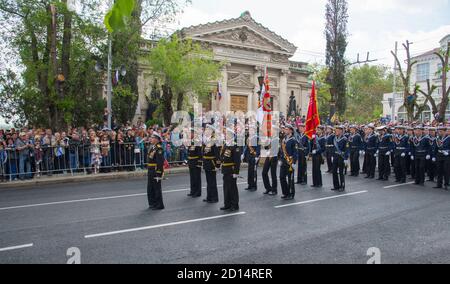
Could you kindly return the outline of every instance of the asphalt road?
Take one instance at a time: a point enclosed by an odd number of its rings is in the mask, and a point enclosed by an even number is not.
[[[218,209],[223,205],[222,187],[219,188],[221,203],[212,205],[203,203],[202,199],[187,198],[189,178],[186,174],[175,175],[163,183],[166,210],[157,212],[146,209],[146,179],[45,186],[38,188],[0,190],[0,263],[66,263],[79,249],[81,263],[224,263],[228,264],[329,263],[356,263],[365,264],[372,257],[367,253],[370,248],[379,249],[381,263],[450,263],[450,192],[431,188],[435,184],[429,183],[424,187],[409,184],[398,186],[393,182],[369,181],[361,177],[347,177],[347,193],[336,193],[331,191],[331,175],[324,173],[324,189],[313,189],[309,186],[297,186],[296,200],[287,202],[277,197],[264,196],[261,182],[257,193],[244,192],[245,180],[239,180],[241,212],[229,216]],[[218,175],[219,185],[223,183],[220,175]]]

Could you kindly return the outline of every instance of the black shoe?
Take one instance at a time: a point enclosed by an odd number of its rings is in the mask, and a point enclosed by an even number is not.
[[[214,204],[214,203],[218,203],[220,201],[216,200],[211,200],[213,201],[207,201],[207,203]]]
[[[204,199],[203,202],[209,203],[210,201],[208,199]]]
[[[284,195],[280,197],[282,198],[281,199],[285,200],[285,199],[288,197]]]
[[[380,180],[380,181],[384,179],[383,177],[380,177],[376,180]]]
[[[166,208],[163,206],[157,206],[159,207],[154,207],[151,209],[155,211],[158,210],[163,210]]]
[[[332,188],[331,191],[338,191],[339,189]]]
[[[288,196],[283,200],[287,200],[287,201],[295,199],[294,198],[294,196],[290,195]]]
[[[231,209],[231,207],[223,207],[219,209],[222,211],[226,211]]]
[[[301,185],[307,185],[307,182],[302,182]]]
[[[257,188],[249,188],[248,191],[251,192],[256,192],[257,190]]]
[[[274,191],[271,192],[267,195],[272,196],[276,196],[277,194],[277,192],[272,192]]]
[[[442,185],[438,185],[432,188],[436,189],[441,189],[444,187]]]
[[[344,189],[343,187],[339,189],[338,192],[345,192],[345,187]]]
[[[272,192],[270,191],[266,191],[262,194],[267,195],[268,195]]]
[[[294,184],[302,184],[302,182],[298,181]]]
[[[192,198],[197,198],[201,197],[201,195],[192,195]]]
[[[239,211],[239,207],[233,207],[229,209],[229,212],[234,212]]]
[[[194,194],[190,193],[186,195],[189,197],[192,197],[193,195]]]
[[[250,189],[251,188],[246,188],[243,190],[249,191]]]
[[[390,178],[386,177],[382,179],[385,181],[388,181],[389,179]]]
[[[371,176],[367,176],[363,178],[368,179],[371,178],[369,177]]]

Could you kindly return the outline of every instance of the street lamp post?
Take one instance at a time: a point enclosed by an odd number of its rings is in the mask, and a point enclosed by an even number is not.
[[[112,42],[111,35],[109,35],[108,44],[108,53],[107,74],[107,99],[108,119],[108,128],[112,130],[112,78],[112,73],[111,75],[112,67]]]

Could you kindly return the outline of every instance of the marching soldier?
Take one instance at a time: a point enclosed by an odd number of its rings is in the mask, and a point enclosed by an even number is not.
[[[415,169],[415,184],[420,185],[424,185],[425,179],[425,169],[426,161],[431,159],[431,148],[430,139],[423,134],[423,127],[417,126],[415,129],[415,135],[412,140],[413,144],[413,154],[410,158],[414,161]]]
[[[312,175],[313,183],[312,187],[319,188],[323,186],[321,168],[321,166],[324,162],[322,155],[326,148],[326,140],[323,134],[324,128],[320,125],[317,130],[317,135],[313,137],[311,142],[312,164]]]
[[[413,140],[415,135],[414,132],[414,128],[410,127],[408,127],[407,130],[407,134],[409,138],[409,148],[410,150],[407,156],[407,175],[411,175],[411,179],[415,179],[415,165],[413,155],[414,154],[413,151],[414,147]]]
[[[216,168],[220,168],[220,163],[219,150],[215,144],[214,137],[214,133],[211,133],[211,137],[206,136],[203,147],[202,151],[203,155],[203,168],[205,172],[206,179],[207,185],[207,197],[202,201],[209,203],[218,203],[218,193],[216,172]],[[208,134],[208,126],[204,134]]]
[[[437,169],[437,184],[435,188],[444,188],[445,190],[449,190],[450,180],[450,126],[449,128],[442,126],[438,128],[439,135],[436,140],[436,144],[435,153]]]
[[[228,142],[222,148],[220,156],[222,169],[223,178],[224,206],[220,210],[233,212],[239,210],[239,197],[237,185],[237,179],[239,175],[240,169],[241,159],[240,148],[236,146],[236,142],[232,143]]]
[[[427,173],[429,179],[427,180],[433,182],[435,178],[436,166],[436,158],[432,156],[432,159],[427,161],[426,165]],[[432,127],[430,127],[429,129],[428,127],[428,132],[427,136],[428,136],[430,140],[431,148],[432,153],[435,153],[436,141],[436,128]]]
[[[266,195],[275,196],[278,194],[277,187],[277,176],[278,154],[278,146],[276,148],[273,140],[269,146],[264,146],[263,151],[264,155],[260,155],[265,158],[265,160],[262,172],[262,176],[264,185],[266,191],[263,193]],[[269,170],[271,175],[271,180],[269,180]]]
[[[298,163],[297,184],[306,185],[307,183],[307,156],[309,155],[310,149],[310,143],[309,139],[305,134],[305,125],[303,124],[299,124],[298,127],[298,131],[295,138],[297,140],[298,150]]]
[[[188,150],[188,164],[190,176],[190,192],[187,196],[195,198],[201,197],[202,192],[201,179],[202,157],[202,146],[195,146],[194,135],[194,128],[191,131],[191,145]]]
[[[280,159],[281,163],[280,170],[280,182],[282,189],[283,194],[282,199],[286,200],[290,200],[294,199],[295,195],[295,188],[293,180],[297,161],[297,142],[293,135],[294,131],[294,127],[291,125],[286,125],[284,129],[285,136],[282,142],[281,146],[282,150],[280,153]]]
[[[396,133],[394,136],[395,149],[394,152],[394,170],[396,181],[402,183],[406,183],[407,168],[406,167],[407,155],[410,151],[409,146],[409,137],[405,133],[405,126],[396,126]]]
[[[164,161],[163,150],[161,144],[161,137],[158,133],[154,132],[151,139],[151,144],[150,148],[148,152],[148,162],[147,166],[148,170],[148,178],[147,193],[149,208],[153,210],[163,210],[164,206],[161,185],[161,181],[163,177],[164,171]]]
[[[344,127],[339,125],[336,129],[336,134],[333,142],[335,149],[333,156],[333,191],[338,191],[340,192],[345,191],[345,177],[344,172],[345,164],[348,159],[348,140],[343,134]]]
[[[371,124],[367,126],[367,135],[365,139],[365,154],[367,157],[367,174],[365,178],[374,179],[375,177],[376,161],[376,157],[378,149],[378,138],[374,132],[375,128],[373,124]]]
[[[357,131],[357,126],[353,125],[350,128],[350,134],[348,138],[350,145],[350,160],[351,176],[355,177],[359,176],[360,166],[360,162],[359,159],[361,150],[362,152],[363,146],[363,141],[361,136]]]
[[[377,129],[379,132],[379,142],[377,154],[378,156],[378,164],[379,176],[378,180],[383,180],[388,181],[391,169],[390,161],[391,153],[393,150],[393,145],[392,136],[385,132],[387,132],[386,126],[382,126]]]
[[[257,134],[254,128],[249,128],[249,134],[246,145],[244,149],[243,157],[248,163],[248,187],[246,190],[253,192],[257,191],[257,166],[259,162],[260,154],[260,147]]]
[[[364,156],[363,157],[363,164],[361,174],[367,174],[368,170],[368,156],[365,151],[366,145],[366,139],[368,135],[368,128],[367,126],[363,126],[361,132],[360,130],[360,134],[363,140],[362,141],[362,151],[360,151],[360,155]]]
[[[334,130],[335,129],[331,126],[327,126],[325,138],[326,138],[326,158],[327,166],[328,168],[327,173],[331,173],[333,169],[332,159],[334,152],[334,140],[335,136],[333,132]]]

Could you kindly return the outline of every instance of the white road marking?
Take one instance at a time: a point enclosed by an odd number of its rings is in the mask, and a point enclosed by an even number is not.
[[[413,184],[416,182],[408,182],[410,183],[405,183],[394,185],[384,187],[384,189],[388,189],[393,188],[404,186]]]
[[[135,194],[115,196],[104,197],[92,198],[73,200],[60,201],[44,203],[15,206],[0,208],[0,211],[3,211],[16,209],[31,208],[36,207],[56,205],[65,204],[96,201],[106,200],[126,198],[138,197],[147,195],[147,193],[138,193],[140,194]],[[164,194],[171,193],[182,192],[190,190],[191,189],[186,188],[184,189],[179,189],[163,191]],[[248,184],[243,182],[241,183],[237,183],[237,185],[239,185]],[[218,185],[218,187],[223,187],[223,185]],[[201,188],[206,190],[206,187]]]
[[[277,208],[277,209],[286,207],[295,206],[313,203],[321,201],[339,198],[356,195],[361,194],[369,192],[365,190],[366,191],[361,191],[345,194],[344,194],[333,196],[322,198],[310,200],[294,203],[293,203],[277,206],[274,207]]]
[[[28,244],[23,245],[8,247],[4,248],[0,248],[0,252],[15,250],[31,247],[33,246],[33,243]]]
[[[123,230],[107,232],[103,233],[87,235],[85,237],[86,239],[93,238],[108,236],[127,233],[148,230],[159,228],[173,226],[185,224],[205,221],[224,218],[247,214],[245,213],[247,212],[239,212],[237,213],[229,214],[210,217],[189,220],[169,223],[157,225],[142,227],[135,228]]]

